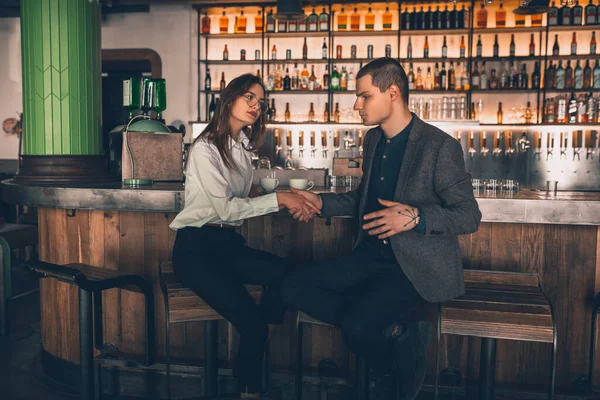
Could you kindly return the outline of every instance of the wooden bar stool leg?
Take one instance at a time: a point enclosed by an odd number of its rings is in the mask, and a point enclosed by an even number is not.
[[[205,379],[204,396],[218,396],[218,320],[209,320],[204,322],[205,329],[204,334],[205,358]]]
[[[479,388],[479,400],[493,400],[494,398],[496,363],[496,358],[497,340],[490,338],[482,338],[481,348],[480,365]]]
[[[94,357],[93,353],[94,349],[93,336],[92,293],[79,288],[79,316],[80,356],[81,378],[81,400],[94,400]]]

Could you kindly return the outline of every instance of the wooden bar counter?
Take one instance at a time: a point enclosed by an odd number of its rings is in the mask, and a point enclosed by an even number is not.
[[[484,218],[477,233],[460,237],[465,268],[491,270],[533,272],[540,275],[544,289],[555,307],[558,327],[557,393],[573,393],[572,381],[587,374],[590,354],[591,317],[594,297],[600,290],[600,193],[560,192],[555,196],[523,188],[520,192],[476,194]],[[156,298],[156,344],[159,357],[165,354],[165,313],[157,276],[159,262],[170,260],[175,234],[168,226],[183,205],[183,187],[179,184],[159,184],[146,188],[122,188],[120,184],[77,187],[19,186],[10,180],[2,182],[3,202],[38,207],[40,260],[61,264],[80,262],[95,266],[141,274],[153,280]],[[333,257],[351,250],[357,229],[357,220],[350,218],[315,219],[305,225],[282,213],[247,220],[239,231],[246,237],[248,245],[296,260],[300,265]],[[79,363],[77,288],[49,279],[41,280],[41,334],[44,359],[72,364]],[[499,340],[497,358],[497,386],[544,391],[549,379],[550,345]],[[113,343],[124,353],[142,354],[144,346],[144,319],[142,295],[112,289],[104,295],[104,341]],[[346,372],[353,370],[353,357],[345,347],[338,331],[328,327],[308,326],[304,329],[305,366],[315,368],[321,359],[330,357]],[[478,379],[480,340],[476,338],[442,337],[441,370],[449,366],[458,369],[466,382],[473,383]],[[172,326],[172,348],[175,356],[199,365],[203,356],[203,325],[198,322]],[[294,325],[291,313],[285,324],[275,329],[271,352],[275,371],[291,371],[294,364]],[[237,334],[226,322],[220,324],[220,358],[227,366],[237,347]],[[428,383],[433,381],[435,347],[431,345]],[[600,359],[596,363],[596,382],[600,382]]]

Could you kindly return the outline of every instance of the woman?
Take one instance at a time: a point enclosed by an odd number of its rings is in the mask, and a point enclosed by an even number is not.
[[[264,99],[265,89],[260,79],[248,73],[233,79],[223,92],[212,120],[191,146],[186,165],[185,206],[169,227],[177,231],[173,252],[173,267],[177,278],[197,294],[211,307],[235,326],[240,334],[240,343],[233,370],[237,378],[242,398],[260,398],[263,358],[268,336],[268,323],[281,323],[286,306],[279,294],[279,285],[290,266],[282,259],[272,254],[246,247],[244,238],[233,229],[245,219],[270,213],[286,208],[306,220],[319,210],[298,194],[281,192],[250,198],[252,179],[251,152],[262,145],[265,128],[265,116],[268,106]],[[257,307],[243,284],[267,285],[267,290]]]

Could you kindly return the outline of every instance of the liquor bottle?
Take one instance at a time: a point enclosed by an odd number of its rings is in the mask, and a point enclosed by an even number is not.
[[[431,72],[431,68],[429,65],[427,68],[427,74],[425,78],[425,82],[424,87],[425,85],[425,90],[429,90],[427,91],[433,90],[433,80]]]
[[[271,99],[271,105],[269,109],[270,113],[269,117],[270,116],[269,120],[270,122],[278,120],[277,119],[277,114],[275,104],[275,100],[273,99]]]
[[[464,90],[466,91],[471,89],[470,84],[470,80],[468,72],[469,71],[465,68],[464,67],[461,73],[461,82],[462,90]]]
[[[556,89],[565,89],[565,76],[566,74],[564,69],[562,66],[562,60],[560,60],[555,75],[555,85]]]
[[[454,85],[454,90],[458,91],[462,89],[462,83],[463,71],[459,61],[458,63],[457,61],[457,66],[454,75],[455,84]]]
[[[294,65],[294,69],[293,74],[291,80],[291,90],[299,90],[300,79],[299,76],[298,64],[296,62]]]
[[[429,37],[425,36],[425,41],[423,51],[423,58],[428,58],[429,56],[429,49],[428,38]]]
[[[407,47],[407,57],[408,59],[412,59],[412,45],[411,38],[409,35],[409,39]]]
[[[365,30],[368,31],[373,31],[374,29],[375,20],[375,16],[370,7],[369,7],[367,13],[365,17]]]
[[[511,34],[511,39],[509,53],[510,57],[514,57],[515,55],[515,47],[514,34]]]
[[[476,50],[477,57],[481,58],[482,56],[482,46],[481,35],[478,35],[477,49]]]
[[[521,14],[515,14],[515,27],[519,28],[520,27],[524,27],[526,23],[526,16]]]
[[[493,48],[493,56],[494,58],[498,58],[499,56],[499,50],[498,35],[496,34],[495,36]]]
[[[286,68],[286,74],[283,80],[283,90],[287,91],[291,90],[291,79],[289,75],[289,70],[290,69]]]
[[[447,47],[446,36],[444,35],[442,50],[442,58],[447,58]],[[427,36],[426,39],[427,40]],[[425,42],[427,43],[427,41]]]
[[[532,27],[541,27],[542,25],[543,18],[543,14],[533,14],[535,15],[531,15],[531,23]]]
[[[586,59],[586,65],[584,69],[583,76],[583,87],[586,88],[590,88],[592,85],[592,70],[588,59],[587,61]]]
[[[476,17],[477,24],[477,28],[486,28],[487,26],[487,21],[488,13],[483,3],[482,3],[480,8],[477,12],[477,19]]]
[[[497,122],[498,124],[502,124],[503,122],[503,115],[502,106],[502,102],[499,102],[498,105],[497,118]]]
[[[224,72],[222,72],[220,84],[220,91],[223,91],[225,89],[226,85],[225,76],[224,77]]]
[[[548,16],[548,25],[551,26],[555,26],[559,25],[559,9],[555,6],[555,2],[553,1],[550,8],[549,7]]]
[[[276,22],[275,18],[273,14],[273,10],[270,10],[266,17],[266,32],[271,33],[275,32]]]
[[[277,50],[275,45],[274,44],[271,52],[271,59],[273,60],[277,60]]]
[[[289,104],[289,102],[286,102],[286,107],[284,115],[284,121],[287,123],[291,122],[291,114]]]
[[[385,13],[383,14],[382,19],[382,24],[383,30],[391,30],[392,28],[392,23],[393,19],[392,14],[389,9],[389,7],[386,7]]]
[[[314,65],[311,65],[311,73],[309,77],[309,89],[310,91],[319,90],[319,89],[317,86],[317,80],[316,76],[314,72]]]
[[[535,55],[535,47],[534,38],[534,34],[531,34],[529,49],[529,55],[530,57],[534,57]]]
[[[294,20],[290,20],[287,24],[287,28],[288,32],[298,32],[298,21]]]
[[[529,101],[528,100],[524,115],[526,125],[527,124],[531,124],[532,122],[533,114],[533,110],[531,106],[531,102]]]
[[[346,13],[345,15],[344,8],[343,9],[342,7],[341,12],[337,17],[338,31],[346,31],[347,29],[347,25],[348,17]]]
[[[342,45],[337,45],[336,48],[336,57],[337,59],[341,59],[342,57]]]
[[[571,24],[571,10],[566,1],[563,6],[560,10],[560,19],[559,21],[560,25],[566,26],[570,26]]]
[[[263,19],[262,12],[259,10],[257,15],[255,17],[255,32],[258,33],[263,32]]]
[[[595,66],[593,70],[593,88],[596,89],[600,89],[600,61],[597,57],[596,61]]]
[[[128,79],[123,80],[123,106],[128,109],[128,114],[129,122],[134,116],[134,112],[139,109],[141,105],[142,89],[141,79],[132,77]]]
[[[448,8],[446,5],[444,12],[443,22],[444,21],[443,29],[451,29],[451,13],[448,9]]]
[[[278,91],[282,91],[283,89],[283,81],[282,72],[279,65],[276,65],[276,67],[274,73],[274,81],[273,90]]]
[[[355,91],[356,89],[356,76],[355,76],[353,67],[350,67],[348,75],[347,91]]]
[[[328,51],[327,47],[326,40],[325,37],[323,41],[322,52],[322,59],[326,60],[328,57]]]
[[[597,14],[598,10],[597,6],[593,4],[593,0],[590,0],[588,5],[586,6],[585,11],[585,24],[588,25],[594,25],[598,23],[597,18]]]
[[[431,7],[430,5],[428,9],[424,16],[425,29],[434,29],[433,24],[432,25],[433,21]]]
[[[309,80],[310,76],[307,68],[307,64],[304,64],[304,67],[300,74],[300,90],[309,90]]]
[[[445,62],[442,62],[442,68],[440,74],[440,90],[446,90],[447,88],[447,73],[445,67]]]
[[[414,29],[421,30],[423,29],[424,23],[424,16],[423,7],[421,7],[419,11],[415,13],[415,25]]]
[[[226,43],[223,51],[223,60],[227,61],[229,58],[229,52],[227,46],[227,44]]]
[[[354,12],[350,15],[350,30],[355,31],[359,31],[360,29],[360,15],[358,12],[357,8],[354,8]]]
[[[337,72],[337,67],[335,64],[334,67],[333,71],[331,75],[331,89],[335,91],[341,90],[340,89],[340,76],[338,70]]]
[[[488,75],[486,69],[486,62],[484,61],[482,65],[482,67],[480,75],[480,88],[481,90],[485,90],[489,89],[489,82]]]
[[[519,88],[522,89],[528,89],[528,80],[529,80],[525,62],[524,64],[523,62],[521,73],[519,79]]]
[[[567,67],[565,69],[565,88],[569,89],[573,88],[574,81],[573,78],[573,70],[570,59],[567,63]]]
[[[326,101],[324,109],[323,118],[324,122],[328,122],[329,120],[329,103],[327,102]],[[311,141],[313,140],[313,136],[311,136]],[[313,142],[312,144],[311,142],[311,146],[314,146]]]
[[[207,12],[205,12],[203,18],[202,16],[201,25],[201,33],[204,34],[210,34],[210,31],[211,21],[209,17]]]
[[[456,3],[454,3],[452,11],[450,13],[450,29],[454,29],[458,28],[458,11],[456,5]]]
[[[553,61],[550,61],[550,65],[546,71],[544,78],[545,80],[544,85],[545,89],[554,89],[555,87],[556,81],[555,83],[556,70],[552,62]]]
[[[211,90],[211,78],[210,71],[208,68],[207,71],[205,79],[205,90],[206,92],[210,92]]]
[[[454,73],[455,75],[454,64],[451,60],[450,65],[448,70],[447,79],[447,88],[449,91],[454,90],[455,80],[455,78]]]
[[[539,89],[540,87],[541,76],[539,66],[539,62],[536,61],[535,64],[531,79],[532,83],[532,89]]]
[[[241,14],[237,20],[236,28],[235,29],[235,33],[239,33],[241,34],[246,33],[247,23],[247,18],[244,14],[244,10],[241,10]]]
[[[496,19],[496,27],[499,28],[504,28],[506,25],[506,11],[503,7],[503,3],[500,3],[499,7],[496,11],[495,15]]]
[[[323,90],[328,90],[330,85],[330,77],[328,67],[329,69],[329,65],[326,65],[325,68],[325,72],[323,75]]]
[[[440,74],[438,62],[437,64],[436,62],[433,77],[433,89],[436,90],[440,90]]]
[[[312,101],[310,104],[310,107],[308,115],[308,120],[309,122],[313,122],[315,119],[314,107],[314,103]],[[303,146],[303,136],[301,133],[300,137],[302,138],[302,143],[299,143],[300,146]]]
[[[465,36],[461,36],[460,53],[460,58],[465,58],[466,54],[466,49],[464,37]]]
[[[423,91],[424,89],[424,81],[422,76],[421,69],[419,66],[417,69],[417,74],[415,80],[415,89],[418,91]]]
[[[407,75],[408,86],[409,90],[414,90],[415,88],[415,75],[413,69],[413,65],[411,62],[409,65],[409,72]]]
[[[471,77],[471,86],[472,90],[479,90],[480,88],[480,76],[481,76],[478,69],[478,63],[476,60]]]
[[[552,55],[554,56],[558,56],[559,54],[558,36],[556,33],[554,44],[552,50]]]
[[[462,16],[462,22],[459,28],[461,29],[470,27],[470,14],[469,9],[466,9],[464,3],[461,10]]]
[[[572,92],[568,104],[568,123],[573,124],[577,122],[577,100],[574,92]]]
[[[574,88],[577,89],[581,89],[583,88],[584,78],[584,74],[583,69],[580,64],[580,60],[577,60],[576,67],[574,71]]]
[[[308,31],[311,32],[317,32],[318,28],[319,18],[316,12],[315,8],[313,8],[311,13],[308,17]]]
[[[334,112],[334,122],[339,123],[341,114],[339,107],[339,103],[336,102],[336,104]],[[335,147],[338,147],[339,143],[339,137],[336,135],[334,142]]]
[[[307,18],[306,18],[303,19],[298,21],[297,28],[298,28],[298,32],[306,32],[308,29],[307,23],[308,25]]]
[[[496,75],[496,71],[495,69],[491,69],[490,77],[489,82],[489,89],[494,90],[498,89],[499,85],[498,79]]]
[[[579,4],[579,0],[576,0],[575,5],[572,9],[572,25],[578,26],[582,25],[583,19],[583,7]]]
[[[279,19],[278,21],[277,19],[277,30],[280,34],[281,33],[287,32],[287,21],[283,19]]]
[[[208,117],[209,122],[213,117],[215,113],[216,109],[216,107],[215,96],[213,92],[211,95],[211,101],[209,106]]]
[[[305,36],[304,41],[302,53],[302,57],[304,61],[305,60],[309,57],[307,57],[308,49],[307,43],[307,39]]]
[[[226,34],[228,33],[229,25],[229,19],[227,16],[225,11],[224,10],[220,18],[219,19],[219,28],[220,26],[219,32],[222,34]]]
[[[577,53],[577,47],[576,32],[573,32],[573,35],[571,45],[571,55],[576,55]]]
[[[325,32],[329,31],[329,15],[323,7],[322,12],[319,16],[319,30],[323,32]]]
[[[439,5],[436,6],[436,11],[432,13],[431,22],[432,20],[433,29],[442,29],[442,13],[439,8]]]
[[[595,55],[596,53],[597,42],[596,41],[595,32],[592,32],[592,37],[590,43],[590,49],[589,54],[591,55]]]

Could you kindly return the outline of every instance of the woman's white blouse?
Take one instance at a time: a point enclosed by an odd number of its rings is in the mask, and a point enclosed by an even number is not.
[[[248,145],[249,140],[244,133],[240,132],[237,143],[232,137],[229,142],[232,157],[238,169],[230,169],[226,167],[215,145],[199,139],[193,146],[188,157],[188,163],[185,173],[186,177],[185,190],[185,203],[184,208],[169,226],[175,230],[185,227],[201,227],[207,223],[226,224],[236,226],[241,225],[244,219],[271,213],[279,210],[276,193],[252,198],[247,197],[252,186],[253,171],[251,161],[251,153],[243,148]]]

